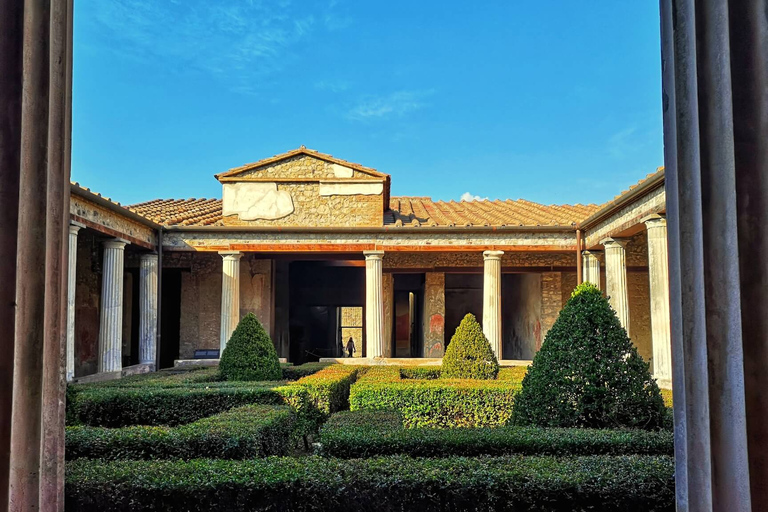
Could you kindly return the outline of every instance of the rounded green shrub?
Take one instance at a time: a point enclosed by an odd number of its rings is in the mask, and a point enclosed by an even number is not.
[[[221,374],[226,380],[241,381],[258,381],[281,380],[281,374],[280,363],[271,339],[258,320],[252,313],[248,313],[240,322],[230,338],[225,349],[221,355],[219,367]]]
[[[499,370],[498,362],[489,342],[483,333],[480,325],[471,313],[465,316],[456,330],[446,350],[442,364],[442,378],[479,379],[495,379]]]
[[[577,287],[547,334],[543,344],[522,382],[522,390],[516,398],[513,411],[514,424],[548,427],[632,428],[655,429],[662,428],[665,415],[665,407],[657,384],[651,376],[648,363],[643,361],[607,300],[597,288],[589,282]]]

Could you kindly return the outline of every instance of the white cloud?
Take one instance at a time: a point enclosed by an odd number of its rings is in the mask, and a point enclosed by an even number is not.
[[[347,119],[358,121],[364,121],[384,119],[395,117],[400,117],[426,106],[424,99],[432,93],[432,91],[415,91],[401,90],[385,95],[370,95],[362,98],[347,111]]]
[[[466,192],[460,196],[460,201],[480,201],[489,200],[489,198],[487,197],[481,197],[477,195],[474,195],[469,192]]]
[[[179,72],[193,70],[213,76],[223,81],[233,90],[255,92],[266,78],[287,68],[298,45],[309,40],[320,30],[325,30],[330,7],[322,4],[296,5],[287,0],[273,1],[251,0],[113,0],[103,1],[83,0],[82,22],[100,32],[104,48],[140,60],[146,60],[170,66]]]

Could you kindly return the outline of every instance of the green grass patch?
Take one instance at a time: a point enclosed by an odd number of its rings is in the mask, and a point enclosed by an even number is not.
[[[83,511],[207,511],[214,510],[243,511],[275,510],[280,511],[381,511],[418,510],[423,512],[453,510],[498,511],[608,511],[641,512],[674,510],[674,461],[668,456],[599,456],[570,458],[510,456],[491,458],[467,458],[455,457],[436,459],[397,457],[346,460],[320,457],[258,459],[243,461],[201,459],[189,461],[106,461],[81,459],[67,465],[65,491],[67,509]]]
[[[517,427],[435,429],[431,428],[404,428],[400,415],[394,411],[357,410],[341,412],[333,415],[321,429],[320,438],[323,455],[342,458],[363,458],[377,456],[402,454],[417,457],[436,457],[488,455],[497,456],[514,454],[571,456],[576,455],[674,455],[673,434],[667,431],[572,429]]]
[[[135,426],[113,429],[101,427],[74,426],[66,428],[66,459],[95,458],[108,460],[129,459],[209,458],[236,459],[263,457],[270,455],[287,455],[295,444],[294,432],[295,422],[295,413],[288,406],[246,405],[184,425],[176,427],[150,426]]]

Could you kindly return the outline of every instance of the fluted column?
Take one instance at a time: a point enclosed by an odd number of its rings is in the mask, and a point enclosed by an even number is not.
[[[669,278],[668,273],[668,260],[666,219],[658,215],[653,215],[643,219],[647,229],[651,317],[653,364],[653,373],[660,386],[667,388],[671,387],[672,370],[671,355]]]
[[[243,253],[237,252],[219,252],[223,259],[221,310],[220,345],[220,355],[222,354],[233,332],[239,323],[240,317],[239,311],[241,306],[239,302],[240,296],[239,276],[240,272],[240,259]]]
[[[158,299],[157,295],[158,287],[158,254],[154,253],[141,254],[140,263],[140,315],[139,338],[139,364],[155,364],[157,343],[157,305]]]
[[[582,251],[583,265],[583,282],[589,282],[595,285],[599,289],[601,289],[600,268],[600,261],[599,257],[601,253],[597,251]]]
[[[122,367],[122,337],[123,303],[124,253],[124,248],[128,242],[117,239],[104,242],[100,327],[99,334],[99,356],[98,369],[99,373],[120,371]]]
[[[73,222],[69,227],[68,266],[67,319],[66,363],[66,379],[69,383],[74,377],[75,363],[75,313],[76,279],[77,247],[78,232],[84,226]]]
[[[625,239],[607,238],[601,242],[604,246],[605,250],[606,270],[606,292],[610,303],[627,333],[630,337],[630,323],[628,296],[626,260],[625,246],[627,241]]]
[[[384,316],[383,305],[382,268],[383,251],[365,251],[366,271],[366,301],[365,305],[366,323],[366,358],[382,357],[384,352],[383,347],[383,320]]]
[[[483,301],[483,331],[490,344],[498,360],[502,359],[502,323],[501,300],[501,257],[504,251],[487,251],[483,252],[484,262]]]

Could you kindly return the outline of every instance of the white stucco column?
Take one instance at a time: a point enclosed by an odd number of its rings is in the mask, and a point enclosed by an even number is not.
[[[504,251],[486,251],[483,253],[484,261],[483,300],[483,317],[482,321],[483,331],[489,342],[498,360],[502,360],[502,322],[501,299],[501,257]]]
[[[223,352],[233,332],[236,328],[240,319],[240,288],[239,284],[240,270],[240,259],[243,253],[237,252],[219,252],[223,259],[222,284],[221,307],[220,348],[220,357]]]
[[[365,251],[366,273],[366,301],[365,305],[366,325],[366,358],[382,357],[384,353],[383,344],[383,320],[384,316],[382,274],[382,260],[384,255],[384,251]]]
[[[68,383],[74,378],[75,368],[75,309],[76,287],[77,244],[79,230],[85,226],[71,221],[69,228],[68,265],[67,309],[67,329],[66,352],[66,379]]]
[[[615,238],[606,238],[601,242],[604,246],[605,250],[606,270],[606,290],[609,300],[628,336],[631,336],[630,331],[630,324],[628,294],[627,279],[626,256],[625,247],[628,240]]]
[[[670,323],[670,300],[668,268],[667,234],[666,219],[658,215],[654,215],[643,219],[647,229],[650,296],[652,337],[653,369],[654,376],[661,387],[670,388],[672,376]]]
[[[139,364],[155,364],[157,344],[157,308],[158,274],[158,254],[153,253],[141,254],[140,261],[140,315],[139,338]]]
[[[599,257],[601,253],[596,251],[582,251],[583,269],[583,282],[589,282],[595,285],[599,289],[601,289],[600,270],[600,261]]]
[[[102,272],[102,284],[99,338],[99,354],[98,369],[99,373],[120,371],[122,366],[123,290],[124,268],[124,249],[128,242],[120,239],[103,242],[104,250]]]

